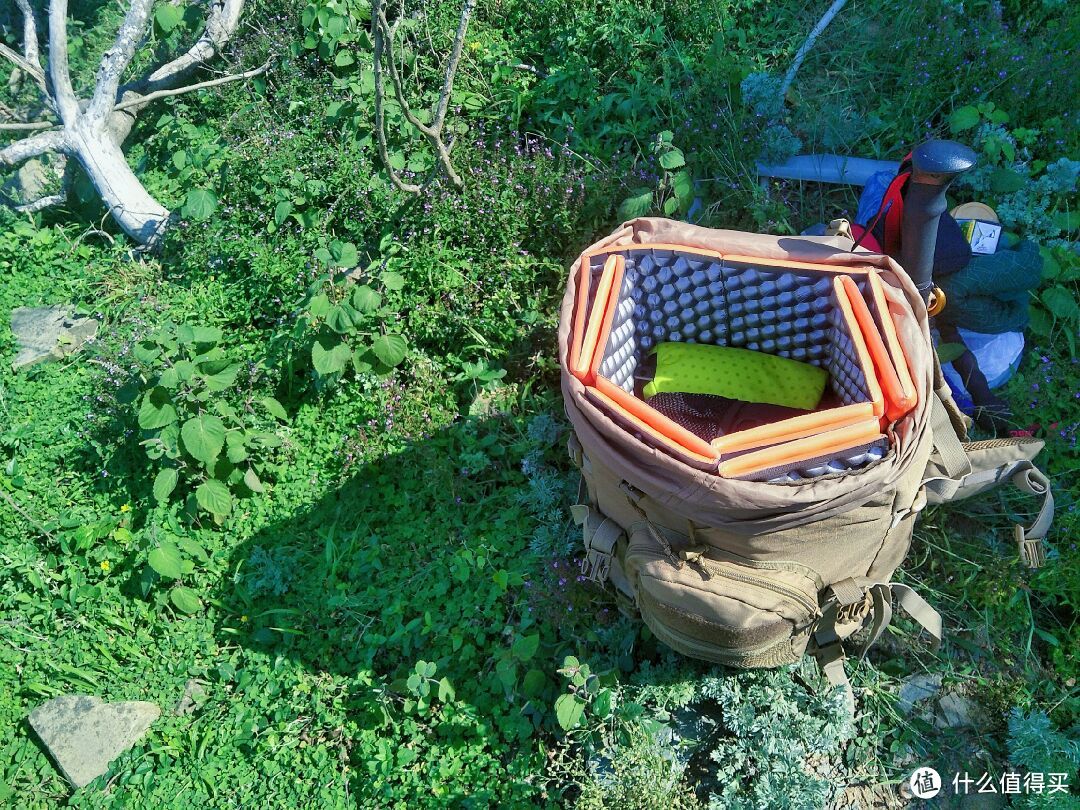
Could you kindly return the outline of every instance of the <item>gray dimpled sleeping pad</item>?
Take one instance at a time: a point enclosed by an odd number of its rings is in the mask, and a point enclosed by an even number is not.
[[[632,395],[636,368],[658,342],[705,343],[760,351],[823,367],[829,374],[829,386],[843,405],[869,401],[871,396],[850,335],[835,300],[834,273],[819,273],[723,260],[716,257],[668,249],[635,247],[617,251],[626,261],[609,337],[599,363],[599,374]],[[765,480],[775,483],[791,482],[854,469],[882,459],[889,449],[882,442],[828,459],[817,459],[795,469],[777,470]],[[602,266],[612,252],[590,257],[590,312]],[[866,294],[869,284],[856,279],[858,286]]]

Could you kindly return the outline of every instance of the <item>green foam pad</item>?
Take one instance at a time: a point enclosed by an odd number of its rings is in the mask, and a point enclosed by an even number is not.
[[[644,388],[645,399],[660,393],[708,394],[755,403],[764,403],[807,410],[815,409],[822,397],[828,377],[826,370],[808,364],[752,350],[703,344],[664,342],[656,346],[656,374]]]

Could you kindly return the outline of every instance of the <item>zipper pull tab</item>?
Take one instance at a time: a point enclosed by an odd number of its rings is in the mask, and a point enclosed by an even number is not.
[[[693,565],[702,574],[703,578],[707,581],[711,579],[712,573],[704,563],[704,558],[708,550],[706,546],[698,545],[683,550],[679,552],[680,568],[685,564]]]

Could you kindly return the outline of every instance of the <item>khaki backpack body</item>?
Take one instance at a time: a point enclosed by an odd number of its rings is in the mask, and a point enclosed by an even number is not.
[[[852,251],[846,237],[782,237],[709,229],[661,219],[635,219],[585,251],[663,244],[769,260],[792,260],[837,267],[871,264],[879,271],[893,324],[904,346],[919,401],[913,410],[886,428],[891,447],[884,457],[863,467],[802,480],[775,483],[725,478],[690,458],[646,442],[601,405],[570,368],[570,348],[577,308],[578,261],[570,274],[561,312],[559,345],[564,405],[573,430],[567,449],[581,472],[580,498],[572,513],[583,529],[586,575],[613,588],[624,610],[640,616],[663,643],[688,656],[737,667],[773,667],[795,662],[806,653],[814,654],[832,681],[845,685],[842,640],[863,628],[867,647],[889,623],[895,602],[926,628],[934,645],[941,640],[941,618],[909,587],[891,580],[909,550],[915,520],[925,505],[966,497],[1006,480],[1043,498],[1043,508],[1031,529],[1015,528],[1022,555],[1030,566],[1042,563],[1041,543],[1052,518],[1053,505],[1047,479],[1030,463],[1043,444],[1028,438],[965,443],[967,424],[943,380],[932,346],[925,304],[907,275],[888,256]]]

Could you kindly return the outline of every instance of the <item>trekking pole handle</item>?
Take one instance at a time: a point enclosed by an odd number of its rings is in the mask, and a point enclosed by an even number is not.
[[[955,177],[976,165],[976,153],[969,148],[953,141],[930,140],[920,145],[912,153],[911,178],[905,195],[901,236],[900,262],[925,299],[929,296],[933,285],[933,265],[940,217],[947,209],[946,192]]]

